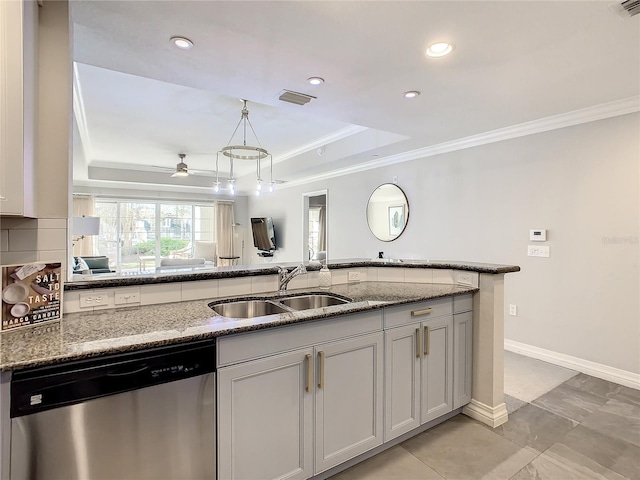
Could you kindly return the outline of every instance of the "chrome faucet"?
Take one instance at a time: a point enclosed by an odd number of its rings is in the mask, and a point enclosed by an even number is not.
[[[286,293],[287,285],[295,276],[308,273],[304,264],[300,264],[292,270],[289,273],[286,268],[282,267],[278,267],[278,273],[279,287],[278,289],[280,294]]]

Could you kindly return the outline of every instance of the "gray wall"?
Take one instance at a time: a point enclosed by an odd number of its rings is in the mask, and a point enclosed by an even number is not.
[[[442,260],[449,259],[521,265],[522,272],[505,276],[505,303],[519,306],[516,318],[505,313],[505,335],[507,339],[640,374],[639,235],[639,208],[640,114],[637,113],[481,146],[296,187],[282,188],[273,194],[249,199],[249,216],[272,216],[278,228],[280,246],[273,261],[299,261],[302,257],[302,193],[328,188],[329,258],[375,257],[380,250],[390,257]],[[373,238],[366,225],[365,208],[370,193],[381,183],[392,181],[394,175],[409,198],[410,216],[406,231],[397,241],[386,243]],[[527,258],[528,233],[530,228],[547,228],[550,258]],[[249,262],[258,262],[250,245]]]

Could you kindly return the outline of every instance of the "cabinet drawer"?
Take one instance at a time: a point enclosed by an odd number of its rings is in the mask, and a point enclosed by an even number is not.
[[[263,357],[311,345],[382,330],[382,310],[374,310],[365,312],[339,316],[332,318],[315,320],[294,325],[286,325],[263,330],[232,335],[218,338],[217,343],[218,367],[233,364]]]
[[[385,329],[418,322],[426,321],[431,318],[446,315],[451,315],[453,310],[452,299],[451,297],[437,299],[401,305],[399,306],[384,308],[384,325]]]
[[[454,313],[459,313],[471,311],[473,310],[473,298],[472,294],[467,294],[463,295],[460,295],[453,297],[453,309]]]

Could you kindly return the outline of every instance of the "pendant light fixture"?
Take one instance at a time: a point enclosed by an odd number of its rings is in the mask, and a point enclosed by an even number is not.
[[[256,194],[261,195],[263,181],[261,177],[261,161],[268,157],[270,161],[270,177],[269,190],[273,191],[274,186],[273,175],[273,162],[272,155],[265,149],[261,146],[253,127],[249,119],[249,114],[246,100],[242,100],[243,106],[241,113],[241,117],[227,145],[217,152],[216,157],[216,180],[214,184],[214,190],[216,193],[220,190],[219,167],[220,154],[229,158],[230,164],[228,184],[231,195],[235,194],[235,187],[236,180],[234,174],[234,160],[247,161],[252,161],[256,162]],[[247,125],[252,132],[258,146],[247,145]],[[242,125],[242,144],[233,144],[233,139]]]

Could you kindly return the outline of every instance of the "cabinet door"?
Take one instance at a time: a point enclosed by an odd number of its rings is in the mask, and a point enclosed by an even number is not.
[[[11,39],[11,42],[0,42],[0,104],[2,108],[0,112],[0,214],[33,216],[33,191],[25,191],[25,184],[33,187],[33,171],[35,136],[35,100],[37,91],[36,87],[37,41],[36,32],[38,25],[38,8],[36,2],[0,2],[0,31],[5,39]]]
[[[315,446],[316,456],[315,466],[317,474],[383,443],[383,333],[381,332],[320,345],[315,348],[316,368]]]
[[[422,424],[449,412],[453,409],[452,397],[453,377],[453,336],[452,327],[453,321],[452,316],[446,316],[422,323],[423,343],[423,351],[421,371],[421,388],[422,392],[421,407],[421,414]]]
[[[453,408],[458,408],[465,405],[471,401],[472,379],[472,327],[473,323],[472,318],[472,312],[467,312],[454,315],[454,343]]]
[[[416,324],[390,329],[385,332],[385,393],[384,440],[388,441],[420,426],[420,360],[422,353],[422,335],[421,324]]]
[[[313,475],[313,358],[310,348],[218,369],[219,400],[218,409],[218,450],[219,480],[230,480],[305,479]]]

